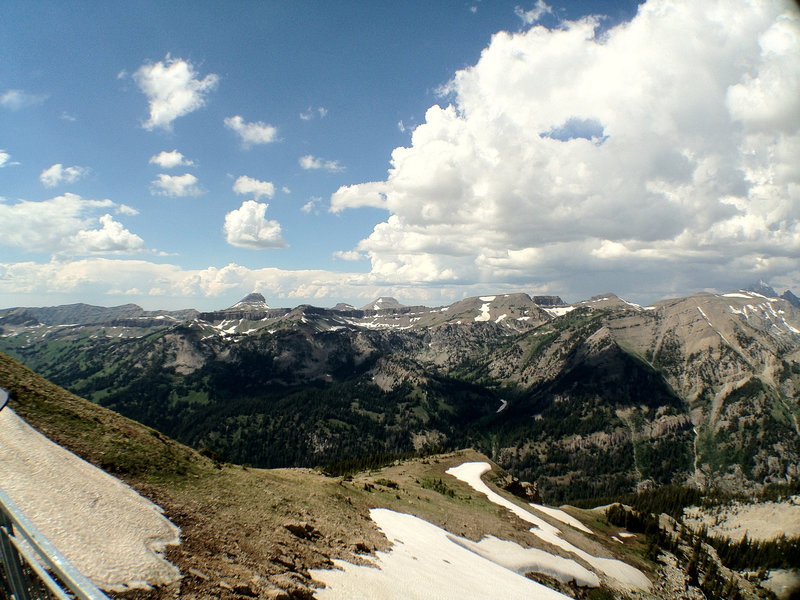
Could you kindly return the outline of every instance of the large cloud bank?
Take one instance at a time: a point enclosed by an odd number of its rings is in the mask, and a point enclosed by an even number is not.
[[[431,107],[407,146],[394,149],[387,179],[340,188],[330,199],[333,212],[367,206],[385,208],[390,216],[355,248],[371,257],[374,282],[461,284],[503,282],[581,293],[609,288],[631,293],[631,272],[637,272],[636,284],[652,293],[730,285],[759,277],[790,285],[800,281],[800,27],[797,10],[789,3],[736,1],[688,2],[664,1],[642,4],[635,19],[598,34],[599,21],[590,17],[552,30],[538,25],[519,33],[497,32],[476,65],[458,72],[442,91],[453,104]]]

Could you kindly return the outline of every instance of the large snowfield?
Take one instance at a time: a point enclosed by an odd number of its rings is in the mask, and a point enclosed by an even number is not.
[[[563,599],[567,596],[532,581],[523,575],[527,572],[546,574],[562,582],[574,581],[577,585],[595,587],[602,581],[598,575],[572,559],[554,555],[541,549],[525,548],[514,542],[487,536],[477,542],[454,535],[418,517],[385,509],[372,509],[371,517],[393,545],[389,552],[377,552],[374,566],[356,565],[339,560],[335,561],[338,570],[313,570],[312,577],[328,586],[314,595],[321,600],[370,599],[377,600],[495,598]],[[650,589],[650,582],[641,571],[619,560],[593,556],[564,540],[559,529],[494,492],[480,478],[492,467],[486,462],[472,462],[448,469],[448,473],[465,482],[494,502],[508,509],[535,527],[530,530],[544,540],[579,557],[610,579],[619,587],[634,589]],[[563,511],[545,507],[543,512],[586,533],[593,533],[581,523]]]
[[[453,535],[442,529],[415,516],[384,509],[373,509],[370,516],[393,544],[389,552],[377,552],[374,566],[356,565],[338,560],[334,562],[340,570],[315,570],[311,572],[314,579],[324,582],[327,587],[314,595],[321,600],[452,600],[491,598],[551,600],[564,600],[568,597],[528,579],[494,559],[511,545],[521,551],[525,550],[512,542],[502,542],[503,546],[495,546],[493,541],[479,553],[473,549],[491,537],[476,543]],[[548,559],[558,559],[550,554]]]
[[[161,509],[115,478],[54,443],[32,428],[10,409],[6,408],[0,412],[0,486],[34,524],[79,571],[104,590],[121,591],[131,587],[144,587],[168,583],[181,577],[179,570],[159,555],[165,546],[179,543],[179,529],[161,514]]]
[[[541,539],[579,557],[594,568],[623,586],[633,589],[650,589],[650,581],[641,571],[619,560],[594,556],[578,548],[562,538],[560,530],[534,514],[501,496],[489,488],[480,477],[491,469],[490,465],[485,462],[472,462],[448,469],[448,473],[467,483],[477,491],[486,495],[489,500],[508,509],[522,519],[532,524],[531,532]],[[557,511],[562,514],[555,517],[559,520],[568,522],[572,518],[562,511]],[[548,511],[549,514],[554,515],[554,511]]]

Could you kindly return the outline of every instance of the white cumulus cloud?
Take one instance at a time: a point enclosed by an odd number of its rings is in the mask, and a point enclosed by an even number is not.
[[[163,151],[156,155],[152,156],[149,160],[149,164],[154,164],[167,169],[179,166],[193,166],[194,162],[185,158],[182,153],[176,150],[170,151]]]
[[[64,183],[73,183],[77,181],[88,174],[90,170],[86,167],[74,166],[64,167],[62,164],[58,163],[42,171],[39,177],[42,184],[46,187],[51,188]]]
[[[226,214],[223,229],[228,243],[235,246],[253,249],[264,249],[283,248],[288,246],[282,235],[280,224],[276,221],[266,219],[266,211],[269,205],[252,200],[248,200],[242,203],[241,207]]]
[[[271,182],[261,181],[244,175],[237,178],[233,186],[233,191],[238,194],[243,195],[253,194],[255,200],[259,200],[263,196],[270,198],[274,197],[275,187]]]
[[[198,184],[198,179],[190,173],[178,175],[159,174],[156,179],[151,182],[151,194],[174,197],[197,196],[205,192]]]
[[[340,172],[344,170],[344,167],[337,161],[324,160],[313,156],[314,155],[306,155],[299,158],[298,162],[301,167],[306,170],[317,170],[322,169],[331,172]]]
[[[359,252],[354,250],[348,251],[336,251],[333,253],[333,257],[341,260],[350,261],[358,261],[364,259],[365,255]]]
[[[125,229],[122,224],[114,220],[111,215],[105,214],[99,218],[101,229],[83,229],[77,232],[70,240],[73,248],[80,254],[132,253],[144,250],[143,240],[137,235]]]
[[[602,289],[658,294],[726,286],[759,278],[790,278],[800,263],[800,19],[790,2],[660,0],[643,4],[632,21],[607,30],[596,39],[597,19],[587,18],[548,29],[539,25],[518,33],[497,32],[475,65],[459,71],[442,90],[453,104],[431,107],[413,133],[410,146],[393,150],[388,179],[343,187],[331,196],[331,211],[372,205],[390,213],[356,249],[370,255],[373,277],[388,284],[406,282],[510,282],[582,295]],[[548,6],[541,3],[519,16],[532,22],[545,14]]]
[[[225,126],[238,134],[244,147],[247,148],[253,145],[264,144],[276,141],[277,137],[277,128],[273,126],[260,121],[256,122],[246,122],[241,116],[237,115],[232,117],[228,117],[224,119]]]
[[[104,214],[98,218],[93,215],[102,210],[106,211],[116,207],[122,214],[127,214],[125,205],[117,205],[110,200],[89,200],[70,193],[38,202],[20,201],[12,205],[0,203],[0,243],[32,251],[63,255],[80,255],[139,252],[145,250],[142,239],[126,229],[109,214]]]
[[[193,65],[185,60],[168,56],[164,60],[142,65],[133,75],[133,79],[148,99],[150,112],[149,119],[142,124],[144,128],[150,130],[159,128],[170,131],[174,120],[196,110],[205,104],[207,93],[216,88],[219,79],[217,75],[212,73],[200,79]]]

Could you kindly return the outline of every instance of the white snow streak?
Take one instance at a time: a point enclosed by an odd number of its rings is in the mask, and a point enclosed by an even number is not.
[[[535,503],[530,503],[533,507],[564,523],[591,535],[595,534],[576,518],[561,510]]]
[[[559,530],[545,521],[493,491],[481,480],[481,475],[491,469],[490,465],[485,462],[472,462],[448,469],[446,472],[467,483],[477,491],[483,493],[493,502],[508,509],[524,520],[535,526],[530,530],[541,539],[576,555],[584,560],[593,567],[626,586],[636,589],[650,589],[650,583],[646,576],[639,570],[619,560],[593,556],[561,538]]]

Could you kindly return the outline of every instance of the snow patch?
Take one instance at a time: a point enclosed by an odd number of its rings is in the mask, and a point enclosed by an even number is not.
[[[535,503],[531,503],[532,506],[538,510],[564,523],[591,535],[595,534],[576,518],[561,510]]]
[[[634,303],[628,301],[621,298],[620,299],[621,301],[626,304],[636,309],[641,311],[642,309],[641,305]]]
[[[376,567],[356,565],[340,560],[334,560],[337,570],[310,569],[313,579],[324,582],[326,587],[315,592],[315,597],[321,600],[346,600],[359,599],[384,600],[404,598],[410,600],[480,598],[563,600],[568,597],[533,581],[493,560],[497,558],[506,563],[542,562],[544,567],[563,573],[562,563],[566,560],[542,551],[521,561],[519,555],[497,557],[499,550],[496,543],[486,540],[476,543],[453,535],[442,529],[415,516],[379,508],[370,510],[371,518],[394,545],[389,552],[377,552],[375,558]],[[511,550],[506,544],[514,543],[497,540],[505,551]],[[514,544],[522,553],[526,550]]]
[[[51,441],[31,427],[7,407],[0,414],[0,485],[33,523],[79,571],[104,590],[123,591],[130,587],[146,588],[152,585],[164,585],[180,579],[180,571],[160,555],[166,545],[178,544],[180,530],[163,516],[159,507],[139,495],[127,485]]]
[[[506,409],[508,405],[508,401],[501,399],[501,405],[496,411],[496,413],[499,413]]]
[[[499,323],[507,317],[507,314],[503,313],[505,314],[501,314],[495,321],[495,323]]]
[[[481,314],[475,317],[474,320],[476,322],[485,322],[489,321],[490,317],[490,303],[484,303],[481,307]]]
[[[575,306],[564,306],[566,307],[543,308],[547,313],[554,317],[558,317],[562,316],[575,309]]]
[[[496,296],[487,296],[483,297],[479,297],[480,300],[484,302],[491,302],[495,300],[496,298]]]
[[[593,567],[626,587],[646,590],[650,589],[650,583],[647,577],[639,570],[619,560],[599,557],[590,554],[573,545],[562,538],[560,530],[516,504],[494,492],[481,480],[481,475],[492,469],[487,462],[471,462],[450,468],[446,472],[467,483],[477,491],[486,495],[490,501],[506,508],[525,521],[534,525],[530,531],[539,538],[581,558]]]

